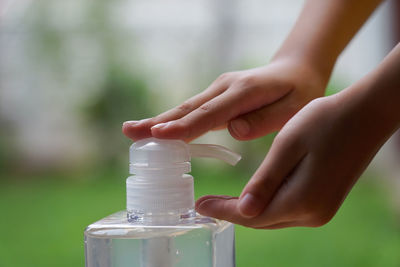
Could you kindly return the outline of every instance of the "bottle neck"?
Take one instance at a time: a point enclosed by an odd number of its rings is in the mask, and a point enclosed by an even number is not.
[[[186,174],[175,175],[167,174],[163,174],[158,172],[150,175],[149,173],[136,175],[128,178],[126,183],[127,187],[127,205],[128,221],[135,224],[152,225],[172,225],[186,223],[190,222],[195,216],[194,203],[194,199],[193,176]]]
[[[194,218],[196,214],[194,208],[190,209],[172,210],[166,212],[148,212],[146,213],[142,211],[138,210],[127,210],[127,216],[128,222],[136,224],[145,225],[169,225],[188,224],[192,223]]]

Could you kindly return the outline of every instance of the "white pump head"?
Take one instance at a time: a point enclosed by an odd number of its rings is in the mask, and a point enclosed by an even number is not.
[[[178,218],[189,217],[194,213],[194,200],[193,177],[187,174],[191,170],[190,157],[208,157],[220,159],[234,166],[240,160],[241,156],[221,146],[216,145],[198,144],[188,144],[179,140],[170,140],[151,138],[147,138],[134,143],[130,148],[130,173],[135,175],[127,178],[127,200],[128,220],[135,222],[140,222],[148,214],[152,219],[152,223],[157,224],[157,221],[164,223],[166,218],[171,218],[167,220],[171,223],[175,223]]]

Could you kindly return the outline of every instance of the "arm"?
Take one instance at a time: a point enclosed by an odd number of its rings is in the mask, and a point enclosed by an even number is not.
[[[203,92],[191,98],[181,105],[157,116],[146,120],[126,122],[123,127],[123,132],[129,137],[135,140],[152,136],[162,138],[183,139],[189,141],[215,128],[223,128],[227,126],[231,135],[238,140],[247,140],[259,137],[280,129],[292,116],[312,99],[322,96],[331,72],[337,57],[354,35],[380,2],[376,0],[366,0],[361,2],[357,0],[307,0],[305,5],[293,29],[279,50],[267,66],[249,70],[223,74],[216,80]]]
[[[334,215],[353,186],[381,146],[400,126],[400,43],[393,50],[375,70],[347,89],[335,95],[314,100],[306,106],[287,123],[277,136],[266,158],[244,189],[240,197],[227,199],[217,196],[205,196],[197,201],[196,208],[200,213],[252,227],[270,229],[297,226],[319,226],[328,222]]]
[[[281,58],[295,58],[308,64],[319,70],[324,78],[328,78],[336,61],[337,58],[360,28],[379,4],[382,0],[367,0],[361,2],[357,0],[336,0],[331,1],[307,0],[299,17],[291,32],[281,47],[275,55],[274,59]]]

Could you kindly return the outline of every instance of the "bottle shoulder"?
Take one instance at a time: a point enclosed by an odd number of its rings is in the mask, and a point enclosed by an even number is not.
[[[226,221],[200,215],[196,213],[196,216],[190,222],[174,225],[148,225],[136,224],[128,222],[126,211],[119,211],[89,225],[85,230],[85,235],[88,236],[102,238],[142,238],[151,236],[168,235],[180,235],[189,231],[205,229],[205,230],[213,232],[220,232],[234,225]]]

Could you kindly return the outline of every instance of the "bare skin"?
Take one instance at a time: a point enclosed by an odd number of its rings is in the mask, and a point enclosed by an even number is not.
[[[331,0],[327,1],[307,0],[293,29],[268,66],[249,70],[222,74],[203,92],[189,99],[179,106],[157,116],[146,120],[125,122],[123,132],[129,137],[134,140],[153,136],[161,138],[192,140],[212,129],[223,128],[227,125],[232,136],[239,140],[246,140],[256,138],[279,129],[299,110],[312,99],[322,96],[336,60],[340,53],[380,2],[379,0],[364,0],[361,8],[358,0]]]
[[[200,213],[251,227],[271,229],[298,226],[308,226],[312,227],[324,225],[332,218],[353,186],[381,146],[400,125],[400,78],[400,46],[399,44],[377,69],[352,86],[333,96],[320,98],[309,103],[299,112],[281,129],[264,161],[243,190],[240,197],[212,196],[204,196],[197,201],[196,208]]]
[[[400,46],[396,47],[378,68],[353,85],[334,96],[322,97],[332,69],[339,54],[380,2],[376,0],[363,1],[362,5],[357,0],[308,0],[294,28],[273,59],[271,63],[264,67],[222,75],[203,92],[187,101],[182,105],[150,119],[126,122],[123,126],[123,132],[134,140],[152,136],[160,138],[182,139],[189,141],[213,129],[227,126],[231,135],[238,140],[250,140],[281,129],[265,159],[243,190],[240,197],[218,196],[204,196],[197,201],[196,208],[200,213],[251,227],[269,229],[296,226],[321,226],[332,218],[350,190],[379,148],[400,124],[400,111],[397,103],[400,99]]]
[[[313,76],[312,70],[293,62],[278,61],[263,67],[239,72],[227,73],[221,76],[205,91],[190,99],[180,106],[154,118],[135,125],[128,124],[124,130],[127,135],[134,139],[152,136],[162,138],[191,140],[212,129],[225,127],[229,124],[228,128],[232,136],[240,140],[246,140],[256,138],[279,129],[300,109],[307,103],[313,99],[322,96],[324,92],[325,82],[303,78]],[[163,121],[170,121],[166,124],[158,124]],[[153,124],[157,125],[149,129]]]

